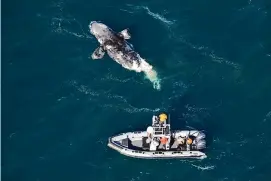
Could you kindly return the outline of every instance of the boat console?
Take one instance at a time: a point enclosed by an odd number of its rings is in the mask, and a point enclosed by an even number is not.
[[[170,149],[171,135],[170,129],[170,125],[167,118],[168,118],[166,114],[163,113],[158,116],[153,116],[152,122],[152,126],[148,127],[147,131],[148,135],[148,139],[150,142],[150,150],[153,151],[157,150],[157,148],[162,149],[168,150]]]

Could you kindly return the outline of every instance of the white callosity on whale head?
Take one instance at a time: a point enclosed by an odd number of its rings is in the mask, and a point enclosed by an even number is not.
[[[96,21],[92,21],[89,25],[90,30],[91,34],[95,35],[103,33],[104,31],[108,29],[108,27],[104,24]]]
[[[96,37],[96,38],[99,42],[101,44],[105,43],[108,39],[109,41],[113,35],[113,34],[110,28],[108,27],[104,24],[96,21],[92,21],[89,25],[90,33]]]

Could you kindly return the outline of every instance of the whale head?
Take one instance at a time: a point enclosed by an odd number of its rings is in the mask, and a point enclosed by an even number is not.
[[[91,21],[91,23],[89,25],[90,33],[95,36],[97,40],[98,40],[100,44],[102,44],[108,40],[112,39],[112,35],[113,37],[114,35],[112,31],[109,27],[102,23],[97,21]]]

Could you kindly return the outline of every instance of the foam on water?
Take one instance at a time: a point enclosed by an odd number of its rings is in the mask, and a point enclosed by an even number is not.
[[[132,67],[129,67],[129,66],[122,62],[117,61],[113,59],[113,60],[122,65],[125,69],[132,70],[139,73],[140,72],[144,72],[146,78],[152,82],[153,86],[154,89],[159,90],[161,89],[160,78],[159,80],[157,72],[153,69],[153,66],[149,64],[146,60],[140,57],[140,55],[137,55],[139,59],[139,63],[135,61],[133,63]],[[115,56],[119,57],[121,60],[122,54],[120,54]]]
[[[157,73],[156,71],[152,69],[152,70],[144,72],[147,79],[149,79],[153,84],[154,89],[159,90],[161,89],[160,79],[157,77]]]
[[[145,59],[140,58],[140,64],[139,66],[135,66],[133,67],[135,71],[140,72],[144,72],[145,76],[145,78],[146,78],[152,82],[153,86],[154,89],[159,90],[161,89],[160,78],[159,80],[158,75],[157,73],[149,63],[144,60]]]

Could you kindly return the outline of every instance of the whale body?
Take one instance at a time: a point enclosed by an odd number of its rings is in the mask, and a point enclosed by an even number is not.
[[[125,29],[120,32],[115,32],[110,28],[104,24],[100,22],[96,21],[92,21],[89,25],[89,27],[91,34],[95,36],[95,37],[98,41],[100,45],[91,55],[92,59],[102,59],[104,56],[106,51],[109,56],[110,57],[125,68],[139,72],[143,71],[146,72],[150,71],[153,67],[145,61],[145,60],[141,58],[139,54],[133,50],[133,46],[126,41],[127,40],[131,38],[131,36],[128,29]]]

